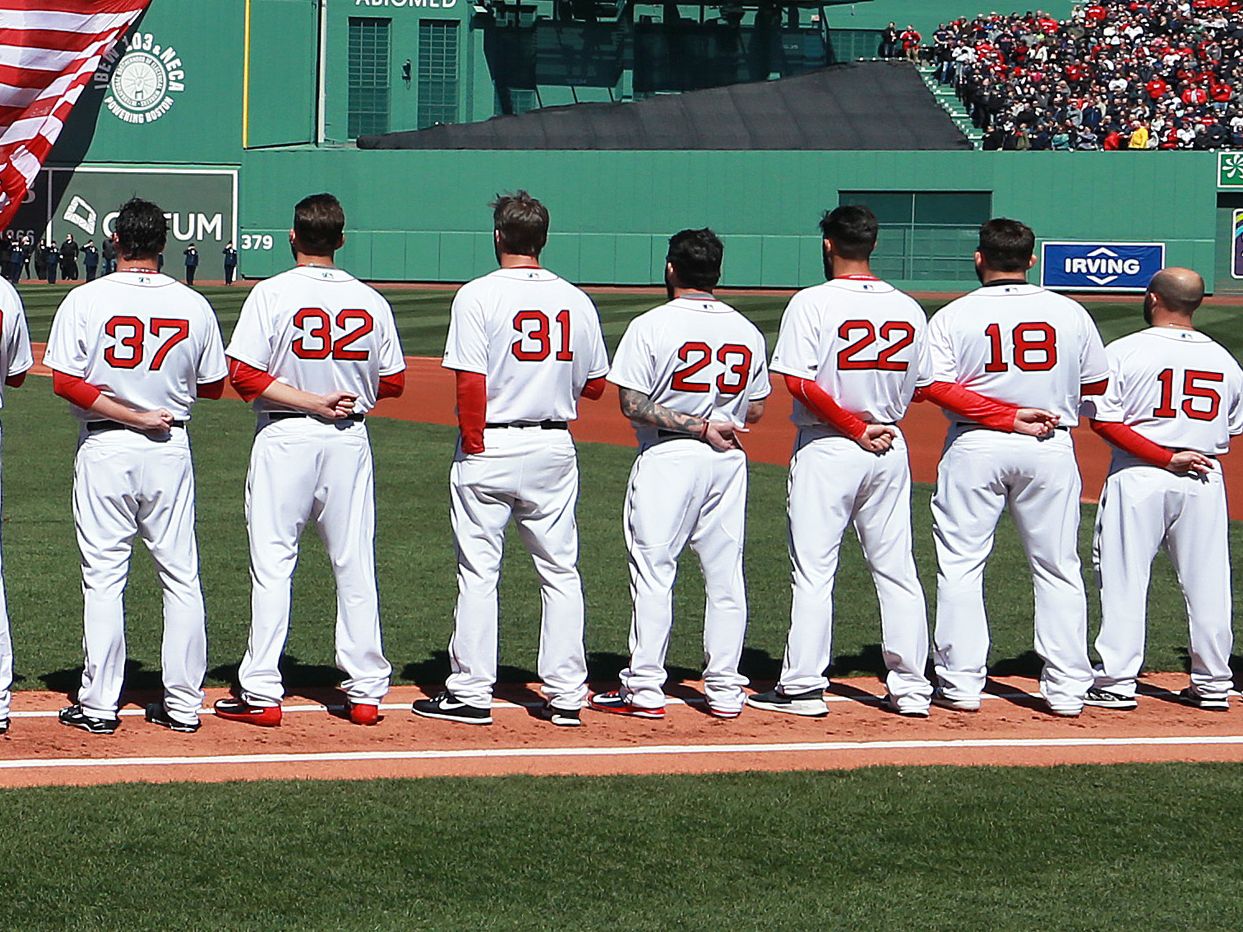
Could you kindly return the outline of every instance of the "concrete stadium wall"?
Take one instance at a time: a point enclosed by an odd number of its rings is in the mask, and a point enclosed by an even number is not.
[[[379,280],[463,281],[488,270],[493,262],[488,201],[498,192],[524,187],[546,202],[553,216],[547,263],[572,280],[593,283],[644,284],[660,282],[666,238],[679,228],[708,225],[726,240],[725,285],[744,287],[787,287],[811,284],[822,276],[816,225],[822,210],[837,206],[840,191],[990,192],[993,215],[1024,219],[1042,239],[1102,242],[1151,241],[1167,243],[1167,263],[1197,267],[1212,285],[1218,232],[1215,162],[1213,153],[1105,154],[970,152],[619,152],[359,151],[304,148],[247,153],[241,169],[240,225],[245,234],[272,236],[273,249],[247,251],[242,264],[248,275],[268,275],[288,262],[285,243],[291,205],[304,194],[326,187],[341,196],[349,218],[349,239],[340,260],[360,275]],[[904,287],[928,290],[960,290],[962,281],[899,280]]]

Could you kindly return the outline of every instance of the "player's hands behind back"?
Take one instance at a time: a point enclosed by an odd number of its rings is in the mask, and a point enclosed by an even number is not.
[[[878,454],[885,453],[890,449],[897,434],[896,429],[889,425],[877,424],[869,424],[862,435],[854,439],[856,443],[866,451]]]
[[[357,396],[348,392],[336,391],[319,396],[318,403],[315,410],[311,412],[317,416],[331,420],[343,419],[353,414]]]
[[[737,434],[747,432],[746,428],[737,425],[730,421],[722,421],[708,420],[706,424],[703,440],[717,450],[723,452],[735,449],[741,449],[741,444]]]
[[[1060,423],[1060,416],[1043,409],[1033,408],[1019,408],[1016,413],[1013,429],[1015,433],[1036,437],[1045,437],[1052,433]]]
[[[167,409],[161,408],[156,410],[144,411],[134,411],[132,427],[142,432],[154,434],[164,434],[169,432],[174,420],[173,415]]]
[[[1213,461],[1199,452],[1186,450],[1182,450],[1174,453],[1170,462],[1165,468],[1175,474],[1188,473],[1201,477],[1207,475],[1214,467]]]

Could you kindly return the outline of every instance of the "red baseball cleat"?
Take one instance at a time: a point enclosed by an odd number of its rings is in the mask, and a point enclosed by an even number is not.
[[[239,698],[225,698],[217,701],[214,705],[214,710],[218,718],[246,723],[263,727],[275,727],[280,725],[282,716],[281,706],[258,706],[252,705]]]
[[[663,719],[665,715],[665,707],[650,708],[638,707],[632,704],[627,697],[623,697],[619,691],[594,694],[589,697],[589,707],[595,710],[609,713],[649,719]]]
[[[377,725],[380,717],[378,705],[366,704],[357,704],[350,702],[349,707],[349,719],[353,724],[367,726]]]

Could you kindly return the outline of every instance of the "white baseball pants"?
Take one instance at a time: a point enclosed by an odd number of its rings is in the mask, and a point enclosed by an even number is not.
[[[983,592],[983,574],[1002,509],[1008,505],[1033,573],[1035,601],[1035,650],[1045,663],[1040,678],[1041,695],[1058,712],[1077,712],[1094,680],[1087,653],[1086,599],[1077,544],[1081,483],[1069,431],[1059,430],[1046,440],[988,430],[952,428],[940,463],[936,490],[932,502],[935,544],[938,561],[937,616],[933,640],[935,669],[946,697],[957,699],[978,698],[985,684],[989,637]]]
[[[6,720],[9,716],[11,701],[11,690],[13,678],[13,651],[10,626],[7,608],[7,596],[4,583],[2,566],[3,560],[3,544],[0,540],[0,721]],[[2,515],[2,504],[0,504],[0,515]],[[2,492],[0,492],[0,501],[2,501]]]
[[[916,573],[911,518],[911,482],[907,447],[900,432],[889,452],[879,455],[862,450],[854,441],[834,431],[806,427],[798,432],[788,480],[789,545],[793,594],[790,626],[779,685],[786,695],[824,689],[829,682],[825,672],[831,661],[834,584],[842,538],[848,526],[854,526],[870,569],[879,600],[883,655],[888,672],[886,680],[889,693],[902,708],[927,709],[933,689],[925,674],[929,646],[925,599]]]
[[[123,683],[126,654],[123,601],[134,535],[139,533],[152,555],[163,594],[164,627],[161,658],[165,707],[172,718],[194,724],[204,697],[202,687],[207,665],[205,619],[195,527],[195,490],[190,443],[185,429],[173,428],[168,439],[159,441],[126,429],[82,434],[77,452],[73,488],[73,513],[82,562],[84,610],[84,667],[78,701],[88,716],[115,720]]]
[[[672,599],[679,555],[688,543],[700,559],[706,590],[703,644],[705,661],[704,684],[706,698],[713,708],[725,713],[741,711],[747,679],[738,672],[748,617],[743,558],[748,477],[746,455],[741,451],[718,452],[699,440],[676,438],[640,451],[632,468],[624,510],[624,530],[629,558],[633,611],[629,640],[631,663],[620,674],[623,695],[638,708],[664,707],[665,660],[674,621]]]
[[[551,705],[568,710],[581,709],[587,696],[583,590],[577,566],[579,546],[575,511],[579,488],[576,450],[569,431],[514,427],[485,429],[485,452],[466,456],[459,448],[450,471],[451,521],[456,545],[458,594],[454,632],[449,645],[451,672],[445,687],[465,704],[489,708],[498,668],[498,594],[506,526],[512,517],[539,577],[542,608],[537,672],[542,681],[542,692]]]
[[[326,422],[307,417],[261,421],[252,449],[244,502],[249,536],[252,591],[252,619],[247,649],[240,664],[239,679],[244,701],[261,707],[279,704],[285,692],[278,666],[288,635],[293,574],[298,559],[299,539],[308,521],[313,522],[329,557],[336,583],[335,665],[347,675],[341,686],[353,704],[378,704],[388,691],[392,668],[383,653],[374,550],[375,522],[373,463],[367,428],[360,422]]]
[[[1116,455],[1098,507],[1093,548],[1102,608],[1102,626],[1095,645],[1102,661],[1096,672],[1096,686],[1133,697],[1144,658],[1147,603],[1151,566],[1157,551],[1164,546],[1173,562],[1188,610],[1191,682],[1200,695],[1211,698],[1225,697],[1231,687],[1232,605],[1225,485],[1220,467],[1201,479],[1134,462]]]

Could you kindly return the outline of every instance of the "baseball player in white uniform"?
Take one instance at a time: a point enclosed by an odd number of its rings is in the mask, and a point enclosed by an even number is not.
[[[456,372],[460,437],[450,472],[451,519],[457,553],[458,596],[449,651],[451,671],[441,695],[413,702],[414,714],[481,726],[489,724],[498,660],[498,593],[505,529],[512,518],[533,560],[540,583],[542,610],[538,670],[546,703],[539,714],[554,725],[576,727],[587,692],[583,592],[577,565],[579,545],[575,511],[579,486],[576,451],[567,427],[576,418],[579,397],[600,398],[609,364],[597,310],[587,294],[540,266],[539,256],[547,240],[549,217],[545,206],[522,190],[494,201],[494,238],[500,268],[463,286],[454,298],[443,366]]]
[[[791,625],[777,688],[747,698],[748,706],[821,718],[828,710],[823,698],[832,646],[832,596],[841,540],[848,526],[854,525],[874,579],[880,605],[883,653],[887,667],[888,705],[903,716],[927,717],[933,687],[925,675],[928,651],[926,608],[913,557],[909,458],[903,435],[896,425],[912,400],[925,352],[926,314],[914,300],[871,274],[869,259],[877,239],[877,218],[864,206],[840,206],[821,221],[828,282],[796,293],[785,310],[770,370],[783,375],[796,402],[793,419],[798,428],[789,475],[789,538],[793,591]]]
[[[227,372],[219,328],[212,308],[201,295],[155,270],[166,239],[166,220],[158,205],[135,199],[123,206],[115,222],[118,271],[70,291],[56,312],[44,361],[54,371],[54,391],[70,402],[73,414],[82,422],[73,482],[73,511],[82,564],[85,661],[77,703],[60,711],[60,723],[96,734],[115,732],[126,657],[123,600],[133,539],[138,533],[152,554],[163,593],[164,633],[161,660],[165,698],[146,707],[146,720],[178,732],[197,732],[206,664],[205,616],[195,532],[195,487],[187,422],[197,397],[220,398]]]
[[[1189,269],[1169,268],[1153,277],[1145,297],[1144,314],[1149,329],[1115,340],[1107,349],[1111,370],[1109,389],[1091,405],[1092,427],[1116,447],[1097,513],[1093,550],[1101,596],[1102,622],[1095,648],[1102,659],[1086,704],[1122,710],[1136,708],[1136,683],[1144,658],[1147,598],[1152,560],[1162,546],[1170,554],[1185,598],[1189,622],[1190,686],[1181,693],[1182,700],[1205,710],[1227,710],[1231,685],[1232,601],[1226,497],[1222,470],[1215,458],[1228,452],[1231,437],[1243,433],[1243,371],[1228,351],[1193,326],[1192,317],[1204,297],[1203,278]]]
[[[934,660],[940,687],[933,702],[958,711],[977,711],[985,682],[989,640],[983,593],[983,573],[1002,508],[1009,507],[1032,569],[1035,594],[1035,650],[1044,662],[1039,689],[1051,713],[1078,716],[1093,678],[1087,654],[1086,601],[1077,549],[1081,484],[1069,431],[1078,421],[1081,396],[1104,392],[1109,369],[1099,333],[1087,311],[1075,301],[1026,283],[1026,273],[1034,263],[1034,234],[1020,222],[998,219],[982,225],[975,263],[983,287],[949,304],[930,320],[928,335],[930,366],[925,394],[956,409],[944,393],[959,386],[1007,405],[1037,406],[1009,416],[1014,432],[995,429],[953,412],[932,504],[938,575]]]
[[[23,304],[15,288],[5,280],[0,280],[0,408],[3,408],[3,387],[21,387],[33,361]],[[7,733],[9,726],[9,715],[13,674],[13,652],[3,576],[0,569],[0,735]],[[2,562],[2,546],[0,546],[0,562]]]
[[[337,588],[336,664],[343,672],[349,719],[360,726],[378,723],[378,707],[389,688],[391,668],[383,653],[374,550],[375,518],[373,458],[364,418],[380,398],[397,396],[403,391],[405,363],[391,307],[377,292],[334,264],[334,253],[343,245],[345,218],[340,203],[330,193],[306,197],[296,205],[290,239],[296,267],[258,284],[247,298],[227,350],[232,383],[245,400],[253,400],[258,420],[246,486],[246,509],[252,589],[252,617],[248,645],[239,668],[240,696],[216,702],[218,717],[263,726],[279,726],[284,688],[278,665],[288,635],[292,584],[301,534],[308,521],[313,522],[332,565]]]
[[[739,439],[747,424],[760,420],[770,390],[764,337],[750,321],[712,294],[720,278],[723,245],[710,229],[680,231],[670,239],[665,275],[670,301],[632,320],[617,349],[609,380],[619,385],[621,409],[635,427],[640,450],[631,471],[624,509],[624,532],[629,555],[633,609],[629,641],[631,662],[620,674],[621,690],[592,695],[590,705],[598,711],[657,719],[665,716],[665,658],[673,622],[672,597],[679,555],[688,543],[701,561],[706,590],[704,629],[704,688],[709,712],[721,718],[736,718],[743,708],[745,679],[738,670],[748,616],[743,559],[748,464]]]

